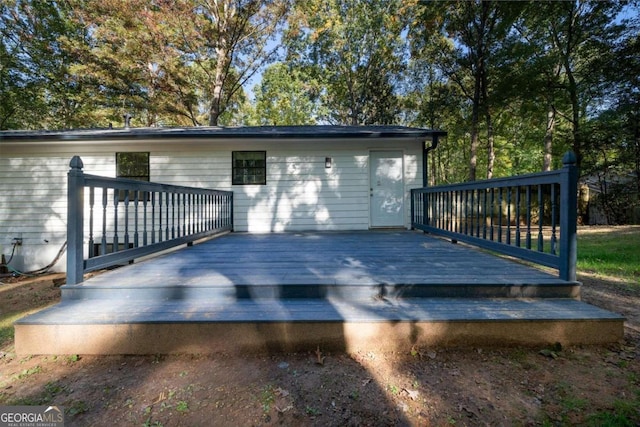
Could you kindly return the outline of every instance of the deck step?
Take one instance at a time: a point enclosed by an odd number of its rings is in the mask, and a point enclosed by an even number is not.
[[[504,345],[508,344],[541,345],[557,342],[564,344],[592,344],[609,342],[622,338],[624,319],[618,315],[572,299],[527,299],[424,298],[407,300],[365,300],[348,302],[329,299],[305,300],[240,300],[230,303],[213,300],[128,301],[108,300],[70,300],[16,322],[16,351],[21,354],[137,354],[193,352],[200,353],[309,350],[321,345],[324,349],[347,350],[407,350],[414,346],[451,345]]]
[[[535,283],[500,283],[484,282],[472,283],[467,282],[429,283],[398,284],[394,283],[365,283],[349,284],[336,282],[330,283],[321,283],[253,284],[247,283],[208,285],[207,283],[195,285],[169,285],[121,286],[104,284],[61,286],[62,301],[103,299],[110,300],[189,300],[198,299],[217,300],[228,302],[239,300],[321,299],[329,298],[346,301],[387,298],[391,299],[430,298],[572,298],[578,299],[580,295],[580,284],[552,279],[545,281],[539,280]]]

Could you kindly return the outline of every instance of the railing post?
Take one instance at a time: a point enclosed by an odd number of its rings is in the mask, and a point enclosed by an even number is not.
[[[70,169],[68,173],[67,221],[67,284],[77,284],[83,282],[84,266],[83,233],[84,215],[84,183],[83,162],[79,156],[74,156],[70,162]]]
[[[560,220],[559,277],[564,280],[571,281],[576,281],[577,247],[577,192],[578,172],[576,156],[573,152],[567,152],[563,158],[563,166],[560,189],[560,208],[561,206]]]
[[[230,227],[231,231],[234,231],[234,197],[233,193],[229,193],[229,204],[230,206],[229,211],[230,219],[229,217]]]
[[[414,202],[415,193],[414,189],[411,189],[410,192],[410,229],[414,231],[415,215],[415,200]]]

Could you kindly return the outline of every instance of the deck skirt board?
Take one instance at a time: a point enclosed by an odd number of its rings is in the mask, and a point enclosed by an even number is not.
[[[324,232],[265,234],[230,233],[209,241],[97,275],[78,285],[62,285],[62,303],[16,321],[16,351],[21,354],[139,354],[194,352],[198,353],[309,350],[319,345],[340,350],[375,349],[406,350],[414,345],[491,345],[516,344],[537,345],[541,343],[588,344],[615,342],[623,337],[623,317],[579,301],[580,283],[561,280],[545,271],[416,232],[402,231]]]

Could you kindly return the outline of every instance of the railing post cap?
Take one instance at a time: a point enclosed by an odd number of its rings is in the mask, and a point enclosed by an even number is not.
[[[564,166],[565,165],[575,165],[577,162],[577,158],[574,152],[573,151],[569,151],[564,154],[562,161]]]
[[[69,165],[71,169],[82,169],[84,165],[80,157],[80,156],[77,156],[77,155],[72,158]]]

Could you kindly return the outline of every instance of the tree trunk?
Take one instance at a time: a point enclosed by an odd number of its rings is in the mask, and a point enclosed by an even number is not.
[[[553,139],[553,135],[555,127],[555,116],[556,114],[555,109],[551,103],[549,103],[547,113],[547,118],[546,129],[544,139],[544,145],[543,164],[542,171],[546,172],[551,170],[552,157]]]
[[[469,181],[475,181],[477,172],[477,154],[479,143],[479,117],[480,113],[481,91],[482,81],[479,69],[481,68],[479,64],[480,60],[479,58],[474,71],[475,83],[473,99],[472,112],[471,137],[469,172]],[[480,51],[482,47],[478,47],[478,59],[481,54]]]
[[[578,168],[580,168],[582,157],[582,146],[583,146],[581,133],[580,118],[580,108],[578,96],[578,91],[576,82],[568,60],[565,69],[569,83],[568,89],[572,112],[572,124],[573,150],[577,160],[576,164]]]
[[[436,152],[432,150],[431,159],[431,165],[430,169],[431,173],[429,173],[428,180],[428,185],[432,187],[436,185],[436,179],[437,165]]]
[[[222,108],[223,86],[224,82],[224,75],[228,59],[226,50],[222,48],[216,48],[217,60],[215,72],[214,85],[212,93],[212,98],[209,113],[209,126],[217,126],[219,118],[223,111]]]
[[[482,103],[484,110],[487,129],[487,179],[491,179],[493,176],[493,172],[495,161],[495,154],[494,141],[493,128],[488,91],[488,71],[484,59],[484,52],[481,57],[480,66],[480,70],[482,89]]]
[[[477,161],[477,151],[479,143],[477,116],[472,119],[471,146],[470,151],[469,174],[469,181],[476,181]],[[477,112],[474,111],[473,116],[476,116]],[[474,105],[474,110],[477,108]]]
[[[633,129],[635,148],[634,152],[635,156],[636,187],[636,193],[637,199],[640,203],[640,117],[636,114],[632,114],[631,119],[633,122]]]
[[[550,171],[552,166],[553,138],[555,130],[556,118],[557,113],[553,101],[554,82],[556,82],[560,76],[562,68],[562,64],[558,61],[554,67],[553,75],[547,80],[547,117],[545,134],[543,142],[544,146],[543,161],[542,171]],[[556,49],[560,48],[559,44],[553,43]],[[556,42],[558,38],[554,38],[553,41]]]
[[[489,108],[487,105],[486,112],[487,138],[488,148],[488,154],[487,175],[487,179],[491,179],[493,176],[493,172],[495,160],[494,137],[493,133],[492,120]]]
[[[486,79],[486,56],[485,33],[490,6],[489,2],[481,1],[481,15],[477,17],[478,21],[474,22],[475,52],[471,51],[470,54],[475,57],[473,61],[472,73],[474,78],[474,88],[472,114],[472,124],[471,143],[470,160],[469,181],[475,181],[477,176],[477,153],[479,145],[479,119],[481,106],[488,109],[488,105],[485,105],[487,96]],[[487,109],[484,113],[488,114]]]

